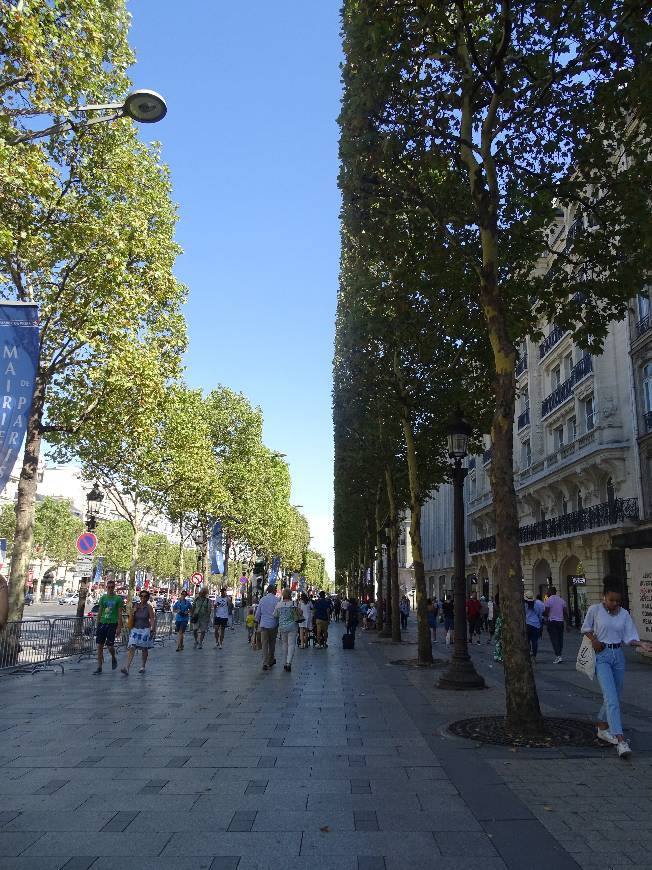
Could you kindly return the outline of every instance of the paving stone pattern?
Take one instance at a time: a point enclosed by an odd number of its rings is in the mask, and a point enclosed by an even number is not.
[[[361,634],[353,652],[341,650],[341,626],[332,626],[330,649],[298,651],[289,675],[279,665],[262,673],[260,654],[248,649],[244,629],[228,632],[223,650],[206,647],[177,654],[171,641],[152,653],[147,676],[108,671],[95,678],[91,661],[67,664],[65,673],[0,678],[0,869],[5,870],[289,870],[316,866],[320,870],[500,870],[652,868],[652,728],[650,721],[649,665],[636,662],[625,710],[638,753],[625,765],[607,751],[519,751],[481,746],[446,735],[445,724],[463,716],[501,711],[503,702],[502,674],[484,645],[473,649],[474,659],[488,680],[489,690],[461,695],[436,689],[437,670],[419,671],[389,665],[389,659],[414,657],[414,646],[398,647]],[[550,713],[589,716],[596,707],[596,691],[568,666],[536,666],[543,707]]]

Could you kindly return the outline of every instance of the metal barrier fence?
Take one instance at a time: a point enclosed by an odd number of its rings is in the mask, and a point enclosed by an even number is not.
[[[33,673],[44,670],[64,669],[61,660],[75,657],[78,660],[95,655],[95,619],[91,617],[64,617],[52,619],[26,620],[9,622],[0,633],[0,674],[15,673]]]

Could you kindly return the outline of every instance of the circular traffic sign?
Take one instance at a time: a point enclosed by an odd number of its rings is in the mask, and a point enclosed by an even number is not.
[[[190,579],[193,584],[197,586],[203,584],[204,576],[201,572],[197,572],[192,574]]]
[[[89,555],[93,553],[97,547],[98,543],[96,535],[92,532],[84,532],[77,538],[76,547],[79,553],[83,555]]]

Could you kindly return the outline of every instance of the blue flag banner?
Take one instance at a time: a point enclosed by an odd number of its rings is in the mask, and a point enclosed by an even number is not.
[[[3,567],[6,561],[7,551],[7,538],[0,538],[0,569]]]
[[[210,543],[211,561],[211,574],[224,574],[223,534],[221,521],[216,521],[213,527]]]
[[[39,351],[38,309],[36,305],[29,303],[0,303],[0,376],[2,403],[0,414],[0,491],[5,487],[17,458],[25,435],[32,402]]]
[[[189,591],[190,585],[190,581],[187,579],[185,579],[183,583],[182,588],[186,590],[187,591]]]
[[[103,558],[101,555],[98,559],[94,576],[93,583],[100,583],[102,579],[103,569]]]
[[[274,556],[272,559],[271,568],[268,580],[269,583],[273,583],[275,582],[279,572],[281,561],[280,556]]]

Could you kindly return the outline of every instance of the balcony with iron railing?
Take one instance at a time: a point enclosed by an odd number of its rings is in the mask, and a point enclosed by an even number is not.
[[[518,431],[520,431],[527,426],[530,425],[530,409],[528,406],[518,417],[517,421],[517,425]]]
[[[542,403],[542,418],[546,416],[570,398],[574,387],[585,377],[593,371],[592,355],[587,354],[572,368],[569,378],[565,381],[557,386],[554,391],[545,398]]]
[[[584,531],[622,524],[627,521],[635,521],[639,519],[639,504],[636,498],[618,498],[604,503],[583,508],[574,512],[523,526],[519,528],[519,539],[521,544],[525,544],[567,536]],[[495,550],[496,543],[495,534],[469,543],[469,552],[473,554]]]
[[[649,331],[652,325],[649,314],[643,317],[638,321],[636,325],[636,329],[637,337],[639,338]]]
[[[516,365],[516,377],[518,377],[525,372],[528,368],[528,359],[527,354],[524,354],[518,361]]]
[[[644,418],[645,432],[648,433],[652,432],[652,411],[644,413]]]
[[[540,359],[542,359],[561,341],[566,334],[567,331],[558,326],[555,326],[549,334],[539,346]]]

